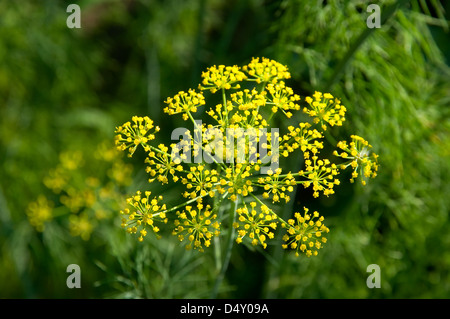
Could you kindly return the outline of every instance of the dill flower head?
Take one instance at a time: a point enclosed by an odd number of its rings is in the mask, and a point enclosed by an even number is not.
[[[230,98],[234,105],[241,111],[246,111],[250,113],[244,113],[250,115],[251,112],[265,105],[267,101],[265,91],[259,92],[254,87],[252,90],[246,89],[230,94]]]
[[[135,195],[127,199],[127,203],[133,208],[131,210],[127,208],[119,212],[127,217],[122,217],[122,227],[126,228],[127,232],[135,234],[139,231],[139,235],[138,240],[143,242],[143,238],[147,235],[148,228],[156,234],[161,230],[156,226],[155,222],[167,223],[168,220],[165,213],[166,205],[159,202],[164,198],[160,195],[150,200],[151,191],[145,191],[144,195],[138,190]]]
[[[215,193],[213,189],[213,185],[217,185],[218,181],[218,174],[216,170],[212,170],[206,169],[204,165],[199,165],[190,167],[190,171],[185,178],[182,178],[182,183],[186,185],[186,190],[183,196],[187,198],[195,198],[198,196],[204,196],[209,195],[210,197],[214,197]]]
[[[378,155],[369,150],[373,147],[363,138],[356,135],[351,135],[352,140],[348,145],[346,141],[338,141],[337,147],[343,151],[340,153],[335,150],[332,154],[347,160],[347,161],[340,166],[344,169],[350,166],[353,170],[350,181],[353,183],[355,178],[361,175],[362,177],[361,181],[362,185],[366,185],[367,178],[374,178],[377,176],[378,166]]]
[[[294,186],[297,184],[295,179],[291,172],[285,175],[281,175],[283,169],[279,168],[274,171],[269,171],[268,175],[264,177],[259,177],[257,181],[253,185],[261,187],[264,191],[262,195],[264,199],[272,198],[272,202],[280,202],[280,200],[284,200],[287,203],[291,199],[288,193],[292,193],[294,190]]]
[[[169,105],[165,108],[164,107],[164,112],[170,115],[181,113],[183,113],[183,119],[188,121],[189,116],[188,114],[197,112],[197,108],[205,104],[205,99],[202,92],[197,92],[191,88],[188,92],[181,91],[172,98],[169,98],[164,102]]]
[[[266,88],[268,93],[267,101],[267,105],[271,107],[273,114],[280,110],[287,116],[285,117],[291,118],[293,114],[289,110],[300,110],[300,106],[296,102],[300,100],[300,95],[294,94],[292,88],[286,86],[284,82],[282,81],[276,83],[269,83]]]
[[[334,177],[339,173],[336,164],[332,163],[327,159],[319,159],[313,150],[314,155],[310,158],[309,152],[304,152],[306,169],[299,172],[299,175],[305,177],[307,180],[303,182],[304,187],[306,188],[312,185],[314,193],[313,194],[314,197],[318,197],[320,192],[327,196],[334,193],[333,187],[340,184],[340,180]]]
[[[186,249],[197,249],[202,252],[204,251],[203,246],[208,247],[211,245],[211,240],[213,236],[219,236],[220,232],[220,226],[219,222],[215,221],[217,214],[213,214],[209,205],[205,207],[200,201],[196,207],[188,206],[181,212],[177,212],[178,219],[174,220],[175,227],[172,234],[177,236],[180,241],[186,240],[190,243],[186,244]]]
[[[335,98],[329,93],[322,94],[321,92],[316,91],[312,98],[308,96],[304,99],[309,105],[309,107],[304,107],[303,110],[304,112],[313,118],[314,123],[320,124],[323,130],[327,130],[327,124],[331,126],[341,126],[345,119],[346,108],[341,103],[339,99]]]
[[[298,257],[301,253],[305,253],[307,257],[315,256],[318,254],[318,250],[322,248],[324,243],[328,240],[322,235],[329,232],[329,230],[323,223],[324,217],[319,215],[319,214],[316,210],[313,214],[309,214],[309,209],[305,207],[303,216],[297,212],[294,215],[294,219],[289,219],[286,224],[281,225],[287,229],[286,234],[282,237],[285,242],[282,246],[285,250],[289,248],[295,251],[295,255]]]
[[[252,59],[252,60],[248,65],[243,67],[243,70],[248,74],[250,78],[258,83],[275,83],[279,80],[285,79],[289,79],[291,76],[286,66],[276,61],[268,59],[263,57],[261,60],[257,57]]]
[[[149,183],[156,179],[163,184],[167,184],[169,182],[168,175],[170,174],[174,182],[178,181],[179,177],[175,173],[182,171],[183,167],[177,161],[173,161],[173,157],[167,153],[169,148],[163,144],[158,145],[159,152],[151,150],[148,152],[148,156],[144,162],[149,164],[146,168],[146,172],[150,174]]]
[[[299,184],[313,189],[313,197],[334,195],[334,187],[340,184],[338,176],[343,168],[354,167],[353,176],[361,174],[367,177],[374,177],[378,168],[375,153],[369,158],[368,143],[354,135],[349,145],[342,141],[337,146],[344,151],[337,156],[350,159],[348,163],[338,165],[319,155],[324,148],[325,139],[324,132],[328,127],[341,126],[345,118],[346,109],[339,99],[328,93],[316,92],[304,102],[285,81],[291,76],[286,66],[267,58],[253,58],[249,64],[242,67],[218,65],[211,66],[204,72],[197,91],[190,89],[186,92],[182,91],[167,100],[164,112],[170,115],[181,114],[184,120],[192,122],[193,134],[188,128],[176,128],[171,134],[179,140],[169,146],[158,142],[151,146],[153,122],[140,119],[146,130],[127,123],[117,129],[118,136],[116,142],[120,151],[129,148],[130,156],[140,144],[148,154],[145,161],[150,183],[157,181],[164,184],[177,181],[182,189],[179,197],[183,202],[169,209],[159,203],[161,197],[150,198],[139,193],[128,200],[133,209],[124,209],[123,225],[131,234],[140,231],[139,241],[145,236],[148,228],[157,233],[156,221],[167,222],[166,214],[177,212],[173,233],[181,241],[188,241],[186,248],[202,251],[211,245],[213,236],[218,236],[220,231],[219,220],[229,217],[229,248],[233,239],[239,244],[248,238],[251,244],[267,248],[267,239],[273,239],[277,223],[281,223],[287,229],[283,247],[294,249],[298,256],[302,251],[309,257],[316,254],[326,240],[321,234],[329,230],[322,224],[323,218],[316,212],[310,215],[305,207],[305,214],[296,213],[286,222],[264,203],[270,200],[273,204],[289,202]],[[304,168],[296,173],[281,166],[292,156],[299,156],[304,159]],[[219,100],[215,99],[213,104],[207,103],[202,90],[208,90],[212,93],[220,92]],[[295,112],[302,111],[310,116],[308,121],[295,123]],[[194,119],[193,115],[201,105],[207,116],[199,120]],[[227,214],[221,201],[233,201],[232,210]],[[272,127],[274,123],[286,123],[286,116],[289,120],[287,127]],[[212,211],[208,203],[214,203]],[[236,228],[237,238],[232,236]]]
[[[213,93],[219,90],[223,89],[228,90],[232,88],[236,89],[240,88],[240,84],[235,84],[246,79],[246,75],[242,72],[238,66],[228,66],[220,65],[218,66],[213,66],[208,68],[206,72],[202,72],[202,82],[199,86],[200,90],[205,90],[209,89]]]
[[[312,124],[305,122],[300,122],[297,128],[291,125],[287,128],[289,132],[283,135],[281,139],[280,146],[280,152],[282,156],[287,157],[289,156],[289,154],[300,148],[302,152],[315,150],[315,152],[323,148],[323,142],[318,140],[323,139],[323,135],[315,129],[311,129]]]
[[[251,166],[245,166],[239,162],[234,169],[230,167],[225,169],[224,175],[221,176],[218,183],[216,187],[219,193],[222,194],[226,193],[230,195],[229,198],[231,201],[235,201],[239,196],[248,196],[254,190],[252,181],[248,179],[251,175]]]
[[[246,237],[250,239],[252,245],[257,246],[255,245],[261,244],[264,249],[267,247],[266,239],[274,239],[274,231],[277,226],[277,215],[266,206],[262,204],[259,209],[256,209],[257,203],[255,202],[250,202],[250,210],[245,203],[243,207],[237,209],[238,222],[235,222],[233,226],[238,229],[238,236],[236,240],[237,243],[242,243],[243,239]]]
[[[132,116],[132,122],[125,122],[122,126],[116,127],[115,133],[117,133],[115,140],[116,145],[118,150],[123,151],[129,148],[129,152],[128,156],[132,157],[138,145],[146,145],[148,141],[156,139],[154,133],[159,131],[160,129],[157,125],[155,128],[153,120],[146,116],[144,117]]]

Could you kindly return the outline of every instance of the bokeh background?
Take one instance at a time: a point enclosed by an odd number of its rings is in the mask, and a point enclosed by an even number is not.
[[[309,192],[299,188],[295,200],[285,206],[283,214],[290,214],[304,205],[318,210],[326,217],[330,231],[328,242],[316,258],[294,257],[273,244],[264,253],[243,245],[234,247],[230,265],[218,297],[237,298],[450,298],[450,225],[449,221],[450,103],[450,41],[448,1],[375,1],[381,8],[382,24],[380,29],[368,29],[366,25],[368,1],[173,0],[161,1],[128,0],[32,1],[1,0],[0,9],[0,298],[208,298],[217,273],[212,254],[186,251],[169,232],[160,241],[149,237],[142,244],[121,229],[119,212],[127,195],[144,188],[164,191],[165,198],[177,200],[178,192],[147,185],[142,153],[131,160],[113,151],[114,129],[135,115],[149,115],[168,132],[180,123],[162,113],[163,101],[179,91],[197,87],[203,70],[214,64],[241,65],[249,63],[252,57],[269,57],[288,66],[292,75],[289,84],[302,98],[320,89],[341,98],[348,111],[346,125],[332,133],[343,140],[354,133],[367,138],[380,158],[379,175],[367,185],[342,183],[333,197],[314,199]],[[72,2],[81,6],[81,29],[68,29],[66,8]],[[379,264],[381,271],[381,289],[369,289],[366,285],[368,264]],[[68,289],[66,267],[74,263],[81,267],[81,289]]]

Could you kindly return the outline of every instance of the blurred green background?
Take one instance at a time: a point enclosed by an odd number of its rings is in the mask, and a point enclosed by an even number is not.
[[[309,192],[299,188],[295,201],[285,207],[283,214],[290,214],[304,206],[319,210],[325,216],[330,232],[327,243],[316,258],[295,257],[271,245],[264,254],[242,245],[234,247],[231,263],[218,297],[232,298],[450,298],[450,225],[449,221],[450,103],[450,60],[449,1],[377,1],[381,8],[382,24],[380,29],[368,29],[366,25],[368,1],[302,1],[224,0],[146,1],[142,0],[26,1],[1,0],[0,9],[0,298],[208,298],[217,274],[212,254],[186,251],[169,232],[160,241],[149,237],[142,244],[121,229],[119,211],[126,195],[147,187],[142,153],[131,160],[111,151],[115,127],[129,120],[134,115],[148,115],[168,132],[179,123],[162,113],[163,101],[179,91],[197,87],[203,70],[214,64],[241,65],[249,63],[252,57],[268,57],[287,65],[292,75],[289,85],[302,97],[323,90],[341,98],[348,111],[346,125],[332,134],[344,140],[352,133],[365,137],[380,156],[379,175],[364,188],[359,184],[342,183],[333,197],[314,199]],[[72,2],[81,6],[81,29],[68,29],[66,8]],[[74,263],[81,266],[81,289],[68,289],[66,267]],[[369,289],[366,285],[368,264],[379,264],[381,271],[381,289]],[[176,199],[177,194],[166,188],[168,198]]]

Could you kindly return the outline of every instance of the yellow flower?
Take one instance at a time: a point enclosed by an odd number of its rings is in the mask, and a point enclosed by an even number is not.
[[[237,244],[249,239],[252,244],[267,248],[267,240],[274,237],[277,221],[287,228],[284,247],[294,249],[297,255],[302,251],[308,256],[315,255],[326,241],[322,234],[328,231],[317,211],[309,215],[306,207],[303,216],[298,213],[286,222],[262,202],[287,203],[298,184],[303,184],[304,188],[312,187],[314,197],[333,195],[335,186],[340,184],[338,168],[353,167],[352,180],[358,176],[375,177],[377,169],[376,154],[369,158],[368,143],[354,135],[349,145],[344,141],[337,144],[344,152],[335,154],[349,161],[338,167],[327,158],[318,158],[324,147],[324,131],[330,126],[341,126],[345,118],[346,109],[339,100],[329,93],[316,92],[310,97],[306,97],[303,111],[311,117],[310,122],[294,122],[300,120],[292,114],[300,109],[300,97],[284,82],[291,76],[286,66],[267,58],[254,58],[245,67],[217,65],[211,66],[202,75],[202,80],[197,90],[182,91],[167,100],[164,112],[170,115],[181,113],[184,120],[192,121],[193,135],[189,129],[181,129],[181,141],[168,147],[160,142],[157,148],[147,143],[154,138],[153,123],[150,119],[133,117],[134,124],[127,123],[116,129],[116,142],[120,151],[129,148],[130,157],[138,145],[142,145],[148,155],[145,161],[150,178],[149,182],[156,180],[164,184],[180,181],[182,203],[170,209],[159,203],[161,196],[150,199],[149,192],[144,196],[139,192],[127,200],[133,208],[123,210],[122,226],[130,233],[139,233],[139,240],[143,240],[149,231],[159,232],[156,222],[167,222],[166,213],[176,213],[174,234],[181,241],[189,241],[186,247],[201,250],[211,245],[212,237],[219,234],[219,224],[216,220],[218,215],[225,219],[223,200],[235,202],[229,216],[233,223],[227,226],[237,228]],[[303,170],[294,173],[279,166],[298,149],[302,150],[305,166]],[[201,106],[206,105],[205,96],[199,90],[221,91],[220,100],[215,99],[204,112],[210,117],[199,121],[194,119],[193,114]],[[271,126],[277,112],[282,112],[289,119],[287,128],[281,136],[282,129]],[[54,179],[55,188],[67,181]],[[208,199],[215,207],[205,206]],[[249,196],[253,197],[258,203],[248,201]],[[276,122],[282,124],[288,121],[281,120]]]
[[[280,177],[282,170],[283,169],[279,168],[274,172],[270,172],[266,177],[259,177],[257,181],[258,182],[253,184],[260,187],[264,189],[263,198],[268,198],[272,197],[272,202],[279,202],[282,198],[286,203],[291,199],[287,192],[293,192],[294,188],[292,187],[297,184],[295,179],[291,173],[288,173],[287,175]]]
[[[198,196],[203,196],[210,195],[210,197],[214,197],[215,193],[213,190],[213,186],[218,184],[218,174],[216,170],[212,170],[206,169],[204,165],[200,165],[196,166],[191,166],[190,171],[186,176],[186,178],[182,178],[182,183],[186,186],[186,190],[187,190],[184,194],[185,197],[195,198]]]
[[[320,132],[315,129],[310,129],[312,124],[300,122],[299,127],[289,126],[288,128],[289,132],[282,136],[280,143],[280,152],[284,157],[288,157],[290,153],[294,152],[296,149],[300,148],[304,152],[308,150],[311,151],[321,149],[323,148],[323,142],[318,140],[323,138],[323,136]]]
[[[154,133],[159,131],[160,129],[157,125],[155,128],[153,121],[148,116],[143,117],[133,116],[131,121],[134,123],[127,122],[120,126],[116,128],[115,133],[117,133],[115,140],[116,145],[118,150],[123,151],[128,148],[129,152],[128,156],[131,157],[134,153],[138,145],[146,146],[148,141],[155,139]]]
[[[213,66],[208,68],[206,72],[202,72],[202,84],[198,86],[201,90],[205,90],[209,89],[214,94],[217,90],[221,90],[223,89],[228,90],[232,88],[236,89],[240,88],[240,85],[234,83],[242,81],[246,79],[246,75],[242,72],[238,66],[228,66],[221,65],[217,66]]]
[[[274,238],[274,231],[277,226],[277,215],[272,212],[267,206],[261,205],[259,212],[254,208],[257,206],[256,202],[250,202],[250,210],[245,203],[243,207],[237,209],[238,221],[232,226],[238,229],[238,236],[236,240],[237,243],[241,243],[244,237],[246,237],[250,239],[252,245],[256,245],[261,244],[265,250],[267,246],[266,240]]]
[[[265,91],[259,93],[254,87],[252,90],[246,89],[230,94],[230,98],[237,106],[239,110],[244,111],[249,111],[264,106],[266,103]]]
[[[329,93],[322,94],[322,93],[316,91],[314,95],[313,94],[314,99],[308,96],[304,99],[309,104],[309,108],[304,106],[303,110],[304,112],[314,118],[313,120],[315,124],[320,124],[322,129],[325,130],[327,129],[327,124],[331,126],[341,126],[345,119],[346,108],[341,103],[339,99],[335,98]]]
[[[122,218],[122,227],[126,228],[127,232],[134,234],[140,231],[139,241],[143,241],[143,239],[147,233],[141,231],[150,228],[155,234],[159,232],[159,227],[154,223],[156,222],[167,223],[168,219],[166,216],[166,204],[160,204],[163,198],[161,195],[150,200],[151,191],[145,191],[144,197],[140,191],[137,191],[135,195],[127,199],[127,203],[133,208],[131,210],[127,208],[119,212],[123,215],[128,216]],[[158,239],[161,236],[157,236]]]
[[[289,219],[287,223],[282,224],[282,227],[287,229],[286,234],[282,237],[285,242],[282,246],[285,250],[289,248],[295,251],[295,255],[298,257],[300,253],[305,253],[306,257],[315,256],[318,254],[318,250],[322,248],[324,243],[326,243],[326,239],[323,235],[323,233],[328,233],[329,229],[323,224],[324,217],[319,215],[320,214],[316,211],[311,215],[306,207],[304,207],[304,212],[303,216],[297,212],[293,215],[295,219]]]
[[[249,75],[250,79],[254,80],[258,83],[266,83],[270,82],[275,83],[279,80],[285,79],[289,79],[291,76],[289,72],[287,67],[276,61],[262,57],[261,62],[259,58],[253,58],[252,60],[248,65],[243,67],[243,70]]]
[[[306,166],[305,170],[300,171],[299,175],[304,177],[308,180],[302,182],[305,188],[306,188],[312,185],[314,193],[313,194],[314,197],[318,197],[320,192],[327,196],[334,193],[333,187],[340,184],[340,180],[334,177],[339,174],[338,167],[334,163],[330,163],[329,159],[319,159],[313,150],[314,155],[310,158],[309,152],[305,152],[305,164]]]
[[[195,90],[191,89],[187,92],[181,91],[172,98],[169,98],[164,102],[169,105],[165,108],[164,107],[164,112],[170,115],[178,114],[179,113],[183,113],[183,119],[186,120],[189,118],[188,114],[197,112],[197,108],[205,104],[205,99],[201,91],[197,93]]]
[[[196,209],[191,206],[186,206],[182,212],[177,212],[178,219],[175,220],[175,227],[172,234],[177,236],[180,241],[188,240],[189,244],[186,245],[186,249],[197,249],[202,252],[204,251],[203,246],[208,247],[211,245],[211,240],[213,236],[219,236],[220,232],[220,224],[216,221],[217,215],[212,213],[208,204],[205,208],[200,201],[197,205]]]
[[[182,166],[179,162],[175,163],[172,159],[172,156],[168,154],[168,148],[163,144],[159,144],[158,148],[162,152],[156,152],[150,149],[148,156],[144,161],[150,165],[146,167],[146,172],[150,174],[149,182],[152,182],[156,179],[163,184],[167,184],[169,180],[168,179],[168,174],[171,174],[174,182],[178,181],[179,177],[175,173],[183,170]]]
[[[350,180],[353,184],[355,177],[356,179],[360,174],[362,178],[361,181],[362,185],[366,185],[367,178],[374,178],[377,176],[378,166],[378,155],[369,150],[373,147],[363,138],[356,135],[351,135],[352,140],[348,145],[346,141],[338,141],[337,147],[344,151],[342,152],[334,151],[333,154],[347,160],[346,162],[340,165],[344,169],[351,166],[353,169],[352,175]]]
[[[272,112],[275,113],[280,109],[289,119],[293,116],[290,110],[299,110],[300,106],[296,102],[300,100],[300,96],[293,93],[293,91],[290,87],[286,87],[284,82],[282,81],[276,83],[269,83],[267,86],[267,91],[269,92],[267,105],[271,107]]]
[[[216,187],[219,193],[222,194],[226,192],[230,194],[229,199],[233,201],[240,195],[247,196],[254,191],[252,181],[247,178],[251,176],[250,170],[255,166],[238,163],[233,167],[229,167],[225,170],[225,174],[220,176],[218,183]]]

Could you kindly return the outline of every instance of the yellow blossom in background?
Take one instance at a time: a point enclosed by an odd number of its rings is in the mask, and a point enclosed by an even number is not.
[[[69,218],[69,226],[70,232],[72,236],[79,236],[84,240],[89,240],[89,239],[94,228],[92,221],[87,214],[83,213],[84,214],[76,215],[71,215]]]
[[[122,201],[123,197],[120,189],[129,185],[132,180],[130,176],[133,166],[122,161],[122,155],[112,143],[103,142],[96,146],[96,152],[83,152],[79,150],[68,150],[61,152],[58,164],[48,172],[43,179],[43,183],[53,195],[49,196],[41,195],[28,205],[27,213],[30,224],[40,231],[44,231],[47,223],[58,224],[62,227],[66,227],[71,236],[79,237],[84,240],[89,240],[93,232],[103,223],[107,223],[113,211],[119,208],[118,203]],[[48,198],[56,199],[51,202]]]
[[[43,180],[44,185],[55,193],[57,194],[61,192],[67,184],[68,180],[68,177],[64,169],[60,167],[58,167],[50,170],[47,175]]]
[[[44,229],[45,222],[49,221],[53,218],[52,213],[54,205],[53,202],[49,201],[44,195],[40,195],[37,200],[30,203],[29,204],[27,209],[27,213],[30,224],[35,227],[38,231],[42,232]]]

